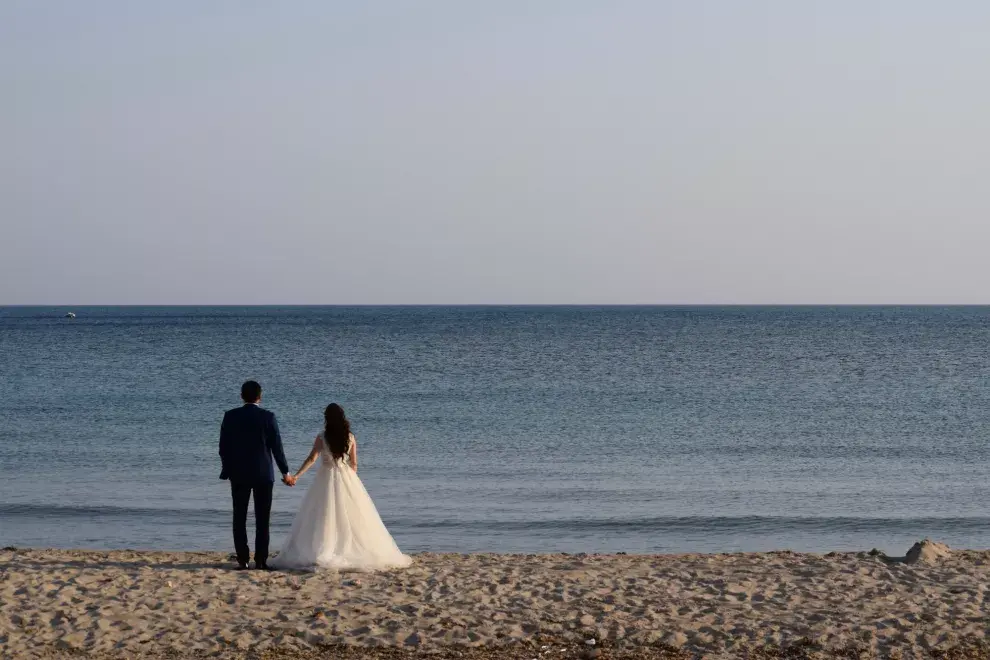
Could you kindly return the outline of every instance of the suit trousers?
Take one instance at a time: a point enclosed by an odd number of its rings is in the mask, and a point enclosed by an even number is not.
[[[255,563],[260,566],[267,562],[270,536],[269,530],[273,488],[273,483],[249,484],[232,483],[231,488],[233,503],[233,538],[238,562],[246,565],[251,557],[246,528],[248,504],[253,492],[256,524],[255,553]]]

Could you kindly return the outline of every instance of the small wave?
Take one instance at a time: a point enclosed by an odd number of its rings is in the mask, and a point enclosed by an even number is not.
[[[68,517],[87,516],[107,518],[123,517],[128,518],[144,517],[181,516],[198,516],[225,515],[229,514],[229,510],[195,508],[191,509],[140,507],[35,504],[31,503],[0,503],[0,517],[46,517],[63,516]]]
[[[521,532],[537,530],[553,531],[648,532],[760,532],[764,533],[790,531],[864,532],[880,530],[891,532],[934,528],[961,531],[990,529],[990,516],[958,517],[908,517],[904,518],[752,516],[662,516],[648,518],[614,519],[507,520],[497,521],[469,520],[431,520],[402,519],[389,521],[392,525],[410,530],[448,529],[495,532]]]
[[[785,532],[870,533],[912,533],[922,530],[947,530],[957,533],[990,531],[990,516],[946,517],[837,517],[755,516],[669,516],[597,519],[592,518],[572,519],[491,520],[485,519],[429,519],[404,517],[384,519],[390,529],[413,532],[448,531],[544,535],[548,533],[608,533],[617,534],[708,533],[779,534]],[[164,522],[184,522],[193,525],[229,518],[230,509],[180,509],[170,508],[4,503],[0,505],[0,519],[47,518],[103,520],[156,520]],[[273,526],[280,527],[291,521],[294,511],[277,511],[272,512]]]

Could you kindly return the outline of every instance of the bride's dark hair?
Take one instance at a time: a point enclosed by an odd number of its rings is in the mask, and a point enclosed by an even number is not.
[[[328,449],[335,459],[341,459],[348,453],[350,442],[350,424],[341,406],[336,403],[332,403],[327,406],[324,415],[325,420],[324,437]]]

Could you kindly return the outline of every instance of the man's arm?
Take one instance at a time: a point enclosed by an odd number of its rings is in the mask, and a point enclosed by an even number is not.
[[[220,479],[228,479],[227,475],[225,461],[225,455],[229,452],[231,445],[231,440],[229,432],[229,425],[226,424],[227,416],[225,412],[221,425],[219,447],[219,453],[221,460],[221,470]]]
[[[222,460],[228,452],[230,447],[230,440],[229,433],[226,432],[227,424],[227,416],[225,412],[221,425],[219,445],[219,454]]]
[[[285,457],[281,438],[277,420],[274,414],[271,414],[269,431],[266,435],[268,446],[283,477],[289,473],[289,467]]]

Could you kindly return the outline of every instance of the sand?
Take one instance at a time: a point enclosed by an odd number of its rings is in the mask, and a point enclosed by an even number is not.
[[[746,657],[754,648],[855,649],[884,656],[930,657],[931,652],[982,642],[990,624],[990,551],[959,551],[928,543],[899,560],[863,553],[806,554],[787,552],[711,555],[570,555],[418,554],[411,568],[375,573],[297,573],[235,572],[226,553],[6,549],[0,552],[0,657],[197,657],[201,656],[260,657],[409,657],[461,649],[465,657],[623,657],[652,657],[663,653],[699,657]]]

